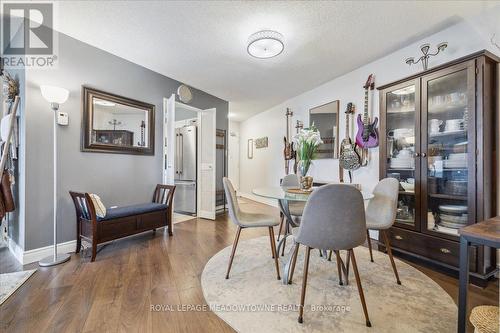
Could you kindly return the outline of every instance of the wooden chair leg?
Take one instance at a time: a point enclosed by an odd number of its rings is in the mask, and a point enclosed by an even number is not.
[[[276,244],[274,240],[274,231],[273,227],[269,227],[269,233],[271,241],[271,247],[275,264],[277,275],[277,279],[279,280],[281,279],[280,276],[278,259],[278,255],[276,249]]]
[[[368,245],[370,256],[371,263],[372,262],[374,262],[373,257],[372,251],[371,240],[369,233],[369,231],[367,228],[366,232]]]
[[[79,253],[81,250],[81,238],[79,234],[77,237],[77,240],[76,249],[75,253]]]
[[[229,279],[229,275],[232,264],[234,257],[234,256],[239,239],[242,228],[243,227],[238,226],[237,231],[233,244],[232,250],[228,267],[226,275],[226,279]]]
[[[91,262],[94,262],[96,257],[97,251],[97,245],[95,241],[93,239],[92,242],[92,251]]]
[[[333,250],[330,250],[329,253],[328,257],[328,261],[331,261],[332,255]]]
[[[297,259],[300,245],[299,243],[295,243],[294,247],[295,245],[294,251],[292,255],[293,255],[291,269],[290,267],[289,279],[288,284],[292,284],[293,277]]]
[[[283,226],[284,222],[284,214],[282,213],[280,213],[280,222],[279,229],[278,233],[277,242],[279,242]]]
[[[271,232],[269,231],[270,242],[271,248],[272,258],[274,259],[275,257],[273,249],[273,245],[274,241],[275,241],[273,237],[271,237]]]
[[[337,265],[339,280],[339,285],[343,285],[342,276],[342,261],[339,250],[335,251],[336,257]],[[331,251],[330,253],[330,258],[331,256]]]
[[[304,263],[304,271],[301,296],[299,311],[299,315],[298,320],[299,323],[303,323],[303,313],[304,307],[305,297],[307,282],[309,264],[310,252],[311,248],[310,247],[306,247],[306,251]]]
[[[350,261],[350,255],[349,251],[347,251],[346,256],[345,273],[345,285],[348,285],[349,283],[349,279]]]
[[[382,233],[384,238],[385,244],[391,263],[397,282],[398,285],[401,285],[401,281],[400,281],[396,266],[394,260],[392,253],[388,236],[386,230],[383,230]]]
[[[352,262],[355,276],[358,290],[362,305],[367,327],[371,327],[371,323],[369,319],[367,308],[361,283],[356,261],[353,249],[352,249],[347,252],[349,253],[351,258],[352,258]]]

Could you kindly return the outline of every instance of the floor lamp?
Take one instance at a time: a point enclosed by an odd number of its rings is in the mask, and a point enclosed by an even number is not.
[[[68,99],[69,91],[58,87],[41,85],[40,87],[42,96],[49,102],[54,114],[53,144],[53,222],[54,244],[53,255],[45,258],[39,261],[39,265],[43,267],[58,265],[67,261],[70,259],[70,254],[58,254],[57,251],[57,174],[57,116],[59,105],[63,103]]]

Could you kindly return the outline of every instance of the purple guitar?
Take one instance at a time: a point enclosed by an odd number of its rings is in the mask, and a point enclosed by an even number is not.
[[[379,142],[378,131],[376,127],[378,122],[378,118],[376,116],[372,124],[370,121],[368,114],[368,91],[374,89],[374,77],[371,73],[364,86],[365,92],[364,111],[363,120],[360,113],[357,118],[358,131],[356,137],[356,143],[359,147],[364,148],[372,148],[377,147]]]

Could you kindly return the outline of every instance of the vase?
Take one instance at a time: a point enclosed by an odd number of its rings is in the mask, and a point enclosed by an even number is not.
[[[298,169],[300,176],[300,188],[303,190],[307,191],[311,190],[313,182],[313,177],[307,175],[311,162],[312,161],[305,161],[301,160],[298,165]]]

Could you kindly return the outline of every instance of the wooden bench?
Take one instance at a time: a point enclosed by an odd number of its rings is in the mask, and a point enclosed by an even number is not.
[[[151,230],[155,232],[157,228],[168,227],[168,234],[172,237],[172,202],[175,189],[175,186],[158,184],[154,193],[152,203],[148,203],[136,205],[111,208],[107,209],[106,216],[102,217],[97,217],[95,208],[91,199],[89,193],[69,192],[75,205],[77,228],[77,242],[76,253],[80,252],[82,238],[92,244],[92,253],[91,262],[95,261],[97,250],[97,245],[128,236]]]

